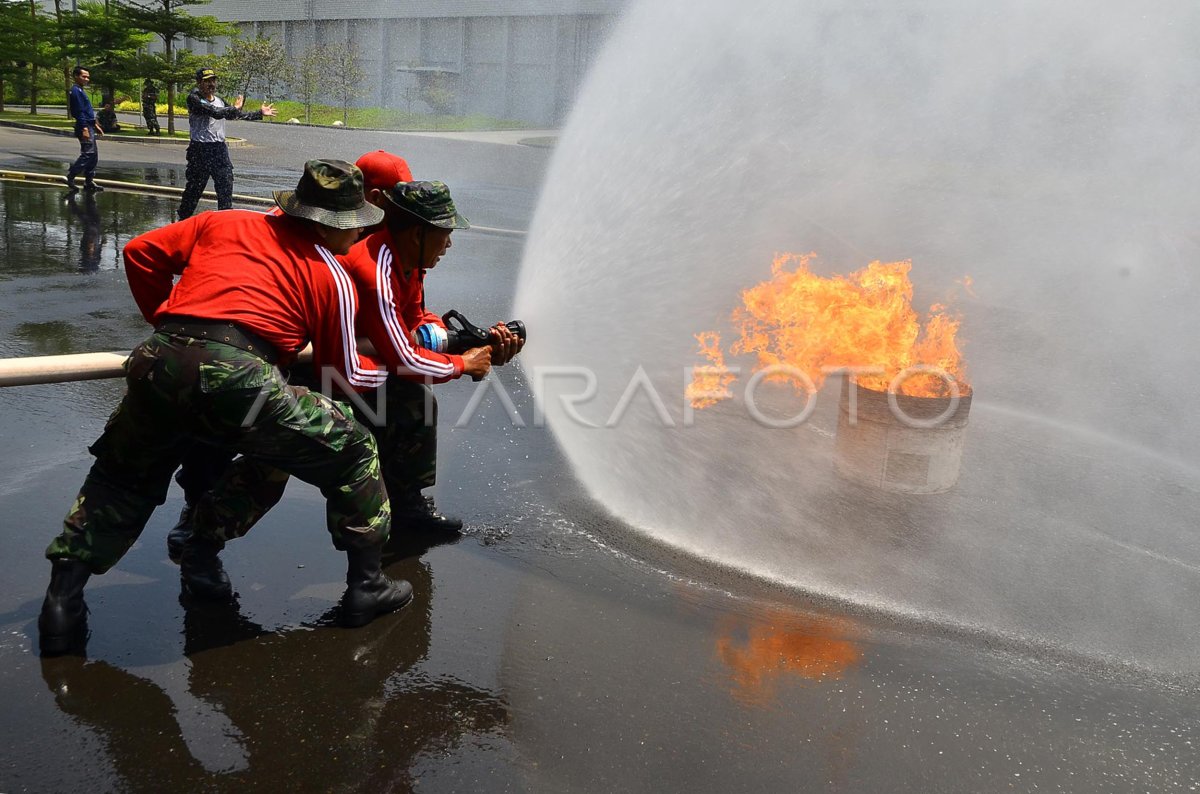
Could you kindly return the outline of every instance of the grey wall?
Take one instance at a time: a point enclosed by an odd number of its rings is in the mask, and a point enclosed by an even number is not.
[[[564,119],[585,72],[597,54],[625,0],[373,0],[284,0],[267,3],[230,0],[216,0],[195,10],[239,25],[244,35],[268,35],[281,43],[294,58],[316,41],[353,47],[367,76],[360,104],[428,111],[417,92],[417,75],[402,70],[415,67],[442,69],[455,87],[455,111],[554,126]],[[222,54],[229,43],[222,39],[213,43],[183,42],[196,53]]]
[[[268,3],[255,0],[214,0],[197,13],[210,14],[224,20],[256,19],[264,22],[314,18],[321,19],[447,18],[458,17],[586,15],[614,15],[623,4],[625,0],[272,0]]]

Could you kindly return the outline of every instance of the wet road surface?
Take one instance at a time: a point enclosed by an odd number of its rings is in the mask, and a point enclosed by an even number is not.
[[[119,567],[88,584],[91,635],[85,658],[38,659],[35,622],[49,567],[42,555],[91,463],[86,451],[120,396],[119,381],[0,389],[0,558],[7,562],[0,603],[0,791],[378,791],[1195,791],[1200,774],[1196,688],[1024,652],[989,641],[831,609],[802,594],[777,591],[647,544],[583,495],[546,429],[537,427],[521,369],[498,370],[477,410],[464,417],[477,387],[464,382],[441,386],[440,506],[467,519],[468,532],[459,542],[427,549],[399,537],[388,557],[388,573],[414,582],[415,604],[360,630],[343,630],[331,619],[344,579],[344,559],[327,541],[317,491],[293,481],[281,506],[222,555],[239,595],[236,606],[200,606],[180,601],[177,569],[167,561],[164,540],[182,502],[175,488]],[[96,198],[97,223],[50,188],[0,183],[4,246],[0,251],[0,357],[130,348],[148,332],[128,293],[116,256],[124,240],[171,217],[171,201],[108,191]],[[463,233],[428,283],[430,303],[485,321],[508,318],[521,240]],[[455,189],[461,211],[481,224],[516,225],[526,219],[536,196],[527,186],[498,186],[486,174]],[[110,145],[107,156],[129,169],[165,148]],[[83,265],[86,235],[93,235],[100,257]],[[509,396],[521,422],[511,419],[495,383]],[[6,147],[5,166],[22,159]],[[470,156],[485,161],[492,146]]]

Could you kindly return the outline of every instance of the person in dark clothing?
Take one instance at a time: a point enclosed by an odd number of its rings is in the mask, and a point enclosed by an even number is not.
[[[141,94],[142,113],[146,123],[147,133],[151,135],[160,135],[160,128],[157,115],[157,106],[159,94],[158,88],[150,78],[145,79]]]
[[[114,107],[114,100],[110,97],[105,97],[101,109],[97,115],[97,123],[103,133],[108,134],[118,132],[122,126],[118,123],[116,113]]]
[[[192,216],[211,176],[218,198],[218,210],[232,209],[233,171],[225,136],[225,120],[259,120],[266,116],[273,116],[277,113],[270,103],[264,103],[259,111],[242,112],[244,97],[240,94],[232,105],[228,105],[215,94],[217,76],[212,68],[203,68],[196,72],[197,86],[188,94],[186,102],[189,114],[190,142],[186,156],[186,184],[177,216],[182,220]]]
[[[97,138],[103,135],[96,122],[95,111],[85,90],[90,81],[90,71],[81,66],[76,66],[73,71],[74,84],[69,93],[69,115],[75,120],[74,133],[80,144],[80,155],[69,168],[67,176],[68,192],[73,193],[79,191],[75,179],[79,173],[85,174],[85,191],[94,192],[104,190],[94,183],[95,172],[98,161]]]

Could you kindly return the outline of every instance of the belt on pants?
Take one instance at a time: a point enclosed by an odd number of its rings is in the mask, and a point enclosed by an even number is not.
[[[222,321],[192,318],[171,318],[160,323],[156,330],[167,334],[223,343],[246,351],[262,358],[272,365],[276,363],[279,357],[277,348],[262,337],[229,321]]]

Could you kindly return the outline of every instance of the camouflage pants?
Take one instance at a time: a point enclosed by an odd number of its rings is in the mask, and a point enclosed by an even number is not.
[[[390,501],[401,502],[436,483],[437,404],[432,391],[427,385],[405,381],[393,375],[381,389],[347,400],[355,418],[376,439],[383,481]],[[282,497],[289,478],[287,473],[249,457],[232,460],[233,452],[199,442],[185,452],[176,480],[184,491],[186,502],[197,505],[197,513],[212,501],[202,498],[223,477],[236,484],[237,499],[225,499],[213,507],[212,521],[222,528],[221,536],[227,539],[244,536]],[[298,368],[291,382],[306,383],[315,388],[317,384],[310,370]]]
[[[260,466],[246,470],[258,477],[283,479],[290,474],[317,486],[327,500],[327,525],[337,549],[382,545],[390,528],[390,508],[382,482],[374,439],[338,404],[320,394],[285,384],[278,370],[257,356],[227,345],[156,333],[134,351],[126,362],[128,390],[99,439],[90,448],[95,461],[59,535],[46,550],[47,558],[77,558],[99,574],[113,566],[137,539],[156,506],[164,503],[170,479],[185,453],[200,439],[239,453]],[[265,484],[231,468],[200,501],[193,524],[196,534],[222,541],[238,534],[222,523],[221,516],[239,514],[258,500],[252,492]]]
[[[349,405],[357,421],[373,435],[377,443],[382,474],[389,496],[393,501],[436,484],[438,405],[432,389],[426,384],[408,381],[392,375],[381,389],[344,398],[343,402]],[[289,382],[327,393],[331,390],[328,383],[323,383],[311,367],[299,366],[292,369]]]
[[[157,116],[156,103],[148,102],[142,102],[142,112],[147,128],[148,134],[156,135],[160,133],[160,126]]]
[[[358,396],[360,400],[350,400],[355,417],[370,430],[377,442],[383,478],[390,497],[398,500],[405,494],[433,486],[436,482],[437,436],[438,407],[432,389],[426,385],[403,380],[394,376],[389,378],[382,390]]]
[[[219,210],[230,209],[233,205],[233,166],[229,156],[227,145],[223,142],[205,143],[193,141],[189,144],[186,154],[186,184],[178,211],[178,217],[181,221],[193,215],[210,177],[212,178],[217,197]]]

